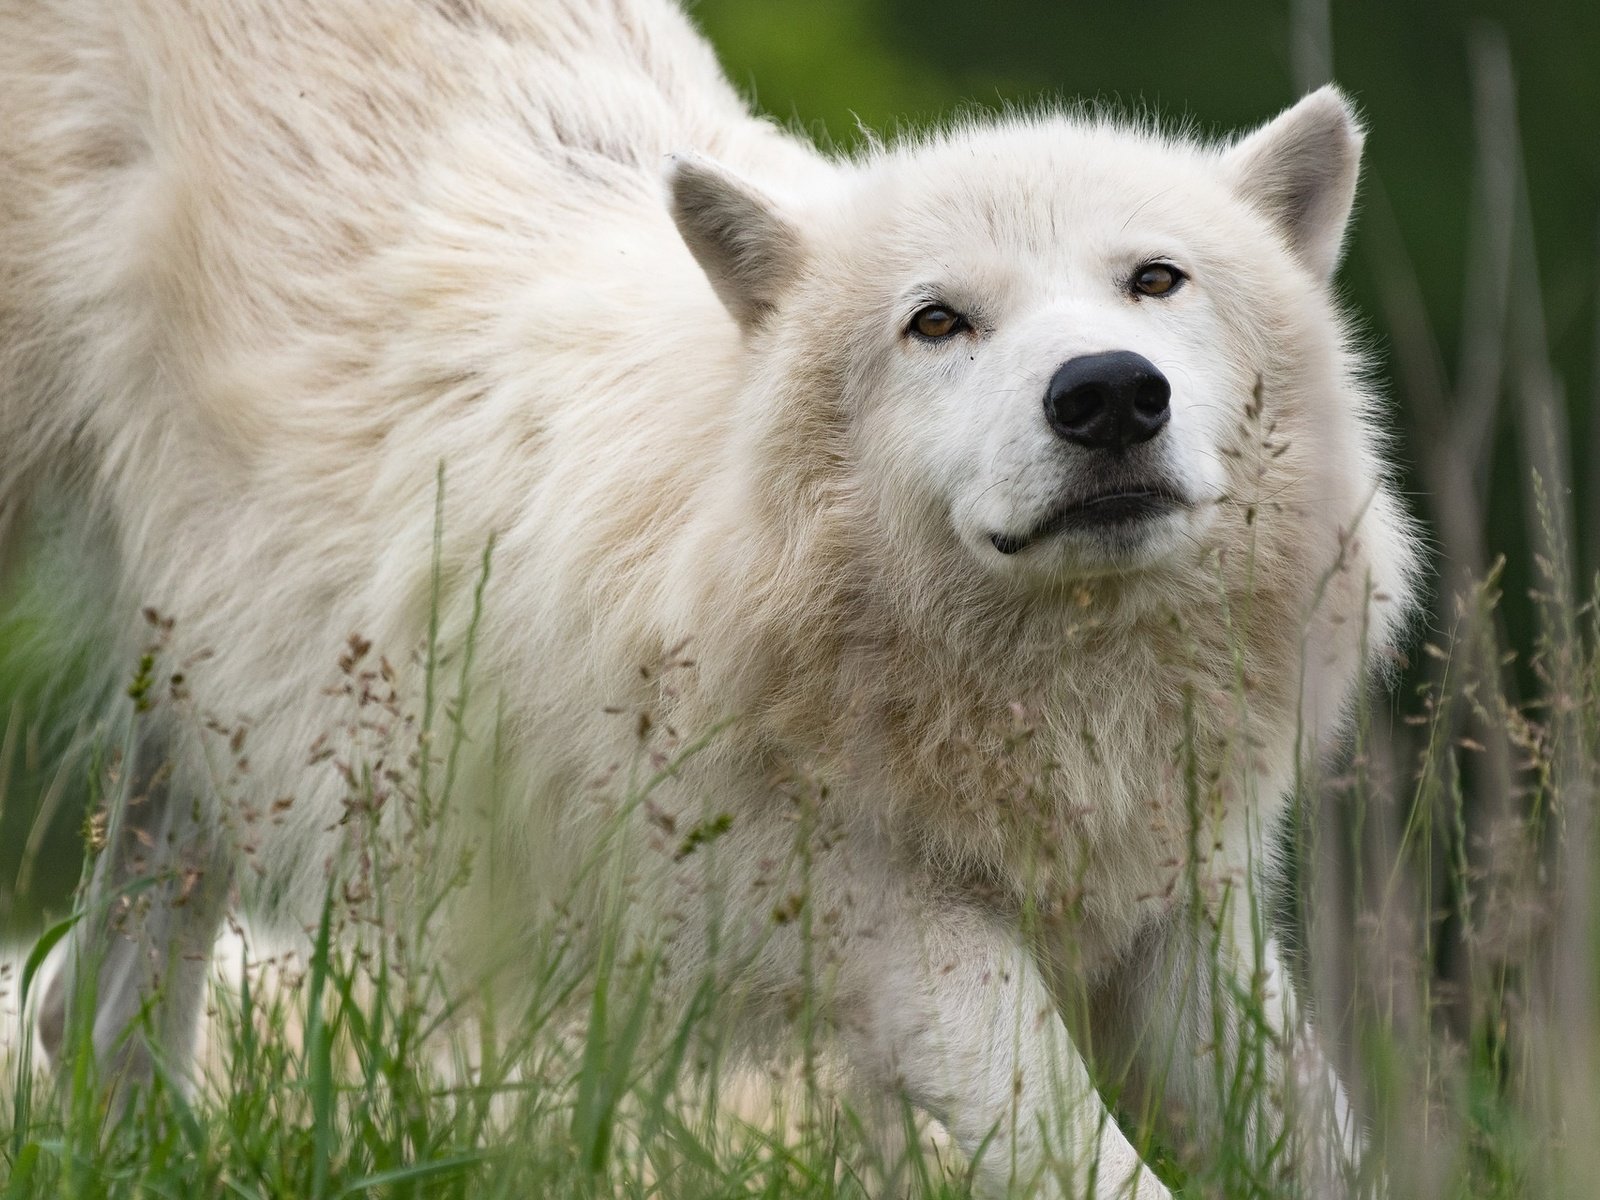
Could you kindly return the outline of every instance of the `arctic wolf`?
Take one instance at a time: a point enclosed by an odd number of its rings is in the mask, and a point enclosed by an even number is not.
[[[816,1001],[866,1090],[909,1097],[973,1154],[981,1192],[1166,1196],[1099,1099],[1094,1071],[1122,1062],[1185,1146],[1223,1137],[1215,1065],[1266,1019],[1266,1091],[1287,1107],[1294,1084],[1341,1101],[1249,894],[1300,759],[1335,738],[1346,702],[1405,614],[1413,539],[1388,487],[1371,391],[1329,289],[1356,187],[1362,132],[1345,98],[1325,88],[1241,139],[1214,145],[1097,115],[976,118],[848,158],[831,158],[747,111],[682,13],[664,0],[214,0],[5,0],[0,14],[0,510],[17,530],[29,510],[52,563],[82,556],[60,609],[97,628],[111,662],[133,664],[155,628],[164,652],[133,689],[146,787],[98,863],[97,894],[154,879],[138,939],[89,921],[75,935],[101,951],[94,1036],[107,1064],[140,1069],[130,1018],[170,1057],[189,1046],[207,945],[230,902],[314,923],[350,825],[349,706],[336,662],[380,662],[385,711],[404,727],[434,694],[419,644],[472,660],[472,705],[452,763],[454,838],[495,869],[454,892],[447,944],[461,972],[528,937],[604,843],[637,936],[671,935],[674,974],[737,969],[747,1019],[779,1018],[813,962],[829,964]],[[64,969],[44,996],[43,1034],[59,1040],[74,972]],[[664,764],[643,804],[627,782],[642,753]],[[1265,1145],[1282,1130],[1266,1103],[1252,1127]],[[230,769],[208,721],[250,760]],[[1063,1022],[1075,994],[1088,1023]]]

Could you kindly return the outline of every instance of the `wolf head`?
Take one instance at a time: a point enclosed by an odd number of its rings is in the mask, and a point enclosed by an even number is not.
[[[1302,559],[1302,581],[1333,567],[1359,526],[1379,542],[1377,590],[1402,588],[1408,535],[1387,492],[1367,393],[1330,289],[1354,199],[1363,134],[1349,103],[1331,87],[1314,93],[1257,131],[1220,147],[1108,120],[1053,116],[973,126],[866,156],[808,193],[777,200],[716,164],[697,158],[676,159],[669,173],[672,212],[683,239],[742,331],[750,362],[751,422],[786,426],[774,443],[791,459],[809,445],[847,473],[869,535],[914,550],[917,561],[959,565],[1006,588],[1034,590],[1101,577],[1190,568],[1215,550],[1254,542],[1274,512],[1295,511],[1277,525],[1280,557]]]

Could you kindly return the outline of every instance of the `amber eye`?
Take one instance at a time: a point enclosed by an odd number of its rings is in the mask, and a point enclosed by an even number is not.
[[[912,320],[911,331],[923,338],[931,340],[943,340],[969,327],[965,317],[941,305],[928,305],[916,313]]]
[[[1153,296],[1163,296],[1175,291],[1187,277],[1177,268],[1168,263],[1152,262],[1143,266],[1136,272],[1131,281],[1131,290],[1138,295]]]

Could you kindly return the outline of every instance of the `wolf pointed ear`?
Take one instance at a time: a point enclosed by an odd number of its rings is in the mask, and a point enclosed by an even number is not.
[[[1310,94],[1268,124],[1243,138],[1224,155],[1225,170],[1236,192],[1275,222],[1295,254],[1320,279],[1329,279],[1336,269],[1355,194],[1364,134],[1351,104],[1337,88],[1326,86]]]
[[[667,174],[673,216],[681,236],[727,309],[744,330],[755,326],[772,310],[781,294],[798,276],[803,254],[801,237],[796,227],[778,211],[776,204],[749,184],[713,162],[694,156],[674,156]]]

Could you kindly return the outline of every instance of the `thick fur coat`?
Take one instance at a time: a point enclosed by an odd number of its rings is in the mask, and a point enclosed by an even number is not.
[[[160,963],[207,944],[231,894],[292,924],[315,920],[349,803],[351,696],[335,686],[353,633],[390,659],[398,728],[422,709],[429,622],[451,664],[472,644],[471,691],[450,838],[496,868],[461,891],[447,914],[465,974],[533,935],[600,850],[625,863],[640,933],[670,932],[677,973],[734,963],[756,1018],[800,983],[801,929],[830,943],[826,1012],[866,1088],[906,1094],[977,1151],[980,1187],[1082,1188],[1097,1160],[1096,1194],[1166,1195],[1100,1105],[1080,1043],[1055,1013],[1066,990],[1089,997],[1097,1047],[1179,1046],[1155,1087],[1191,1131],[1214,1119],[1208,1069],[1193,1065],[1232,977],[1266,989],[1281,1027],[1274,1081],[1328,1080],[1243,888],[1261,867],[1302,755],[1317,753],[1405,611],[1413,541],[1387,486],[1373,398],[1329,288],[1356,183],[1361,133],[1343,97],[1324,90],[1236,144],[1215,146],[1108,118],[1058,114],[960,122],[945,132],[835,160],[748,112],[682,14],[663,0],[206,0],[2,0],[0,31],[0,539],[32,523],[71,614],[130,669],[160,613],[161,688],[180,671],[182,698],[145,718],[147,752],[170,764],[139,823],[143,853],[106,855],[103,877],[179,867],[190,903],[149,917],[155,961],[110,947],[96,1034],[108,1056]],[[1170,390],[1137,447],[1097,443],[1056,400],[1062,366],[1114,350],[1140,355]],[[156,1036],[187,1045],[199,975],[169,969]],[[245,732],[249,772],[221,768],[205,719]],[[643,804],[627,805],[629,769],[653,756],[676,767]],[[813,921],[773,921],[796,892],[798,837]],[[1181,996],[1165,983],[1201,958],[1207,985]],[[700,900],[723,897],[715,964]],[[680,852],[692,828],[715,830],[703,854]]]

